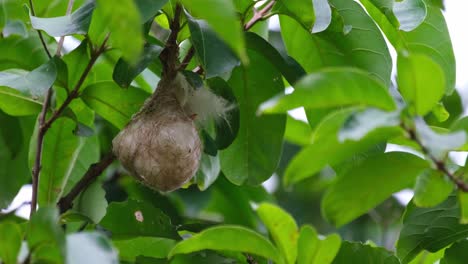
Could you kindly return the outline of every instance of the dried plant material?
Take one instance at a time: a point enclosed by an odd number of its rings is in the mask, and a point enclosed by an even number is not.
[[[164,192],[172,191],[179,188],[193,177],[198,169],[202,150],[202,144],[195,123],[196,119],[204,120],[210,117],[223,117],[230,108],[228,104],[224,99],[213,94],[207,89],[197,90],[193,89],[181,73],[177,73],[173,79],[169,80],[165,78],[161,79],[155,92],[145,103],[141,110],[133,117],[131,121],[116,137],[113,141],[113,151],[123,165],[131,174],[148,187]]]

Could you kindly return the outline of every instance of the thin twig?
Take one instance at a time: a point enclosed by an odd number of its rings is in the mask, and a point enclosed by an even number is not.
[[[96,50],[92,52],[91,58],[73,90],[69,94],[58,110],[54,112],[50,118],[46,122],[46,116],[52,94],[52,89],[49,88],[42,110],[39,117],[39,127],[37,139],[36,153],[32,173],[32,189],[31,208],[30,217],[35,213],[37,206],[37,202],[39,179],[40,174],[43,144],[44,138],[46,133],[56,119],[57,120],[63,112],[75,98],[79,97],[79,90],[97,59],[106,49],[107,37],[102,45]]]
[[[252,18],[245,24],[244,29],[246,31],[253,27],[256,23],[264,18],[274,5],[277,2],[274,0],[272,0],[263,8],[259,11],[257,11],[254,7],[254,14]]]
[[[48,49],[44,39],[41,31],[40,30],[36,30],[37,32],[43,47],[49,59],[52,58],[50,51]],[[35,11],[34,7],[33,2],[32,0],[29,0],[30,10],[32,15],[35,16]]]
[[[99,162],[91,165],[88,169],[84,176],[76,183],[69,193],[61,198],[57,204],[59,208],[61,213],[66,211],[71,208],[72,208],[74,199],[84,190],[92,184],[97,178],[115,159],[115,157],[112,152],[103,157]]]
[[[63,47],[64,40],[65,36],[61,36],[58,42],[56,53],[56,56],[60,56],[62,47]],[[74,2],[74,0],[69,0],[66,12],[66,15],[69,15],[71,12],[73,8]]]
[[[402,125],[403,129],[408,133],[409,138],[419,145],[423,153],[433,161],[435,165],[437,170],[444,174],[448,176],[451,181],[454,182],[457,187],[464,192],[468,192],[468,183],[464,182],[463,179],[460,178],[454,175],[447,167],[444,161],[437,158],[430,153],[430,152],[417,136],[415,130],[404,125]]]
[[[180,68],[177,64],[178,60],[178,56],[179,48],[177,42],[177,37],[180,30],[181,29],[180,24],[180,17],[182,13],[182,7],[179,3],[176,7],[174,17],[170,24],[171,32],[166,42],[164,50],[161,52],[160,56],[163,66],[163,74],[167,78],[172,78]]]

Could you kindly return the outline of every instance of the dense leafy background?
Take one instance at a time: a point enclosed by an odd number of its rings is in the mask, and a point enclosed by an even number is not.
[[[443,1],[427,0],[312,0],[272,0],[256,2],[252,0],[76,0],[67,14],[67,1],[34,1],[2,0],[0,4],[0,209],[7,208],[21,187],[31,181],[41,127],[38,121],[49,87],[54,92],[45,120],[52,120],[44,138],[38,196],[39,210],[28,220],[16,216],[14,211],[0,213],[0,262],[7,264],[28,261],[32,263],[205,263],[380,263],[466,263],[468,220],[467,168],[453,163],[448,156],[449,151],[468,151],[468,119],[460,116],[463,111],[460,96],[455,89],[455,59],[443,12]],[[162,74],[160,57],[177,15],[177,4],[183,7],[177,39],[180,49],[180,61],[187,65],[184,73],[192,83],[207,87],[236,105],[226,119],[199,130],[205,146],[200,168],[190,184],[172,193],[160,194],[136,182],[117,162],[113,162],[97,179],[77,196],[71,209],[61,213],[56,205],[60,198],[69,193],[90,167],[111,151],[113,137],[123,128],[154,90]],[[403,189],[414,189],[415,197],[406,207],[398,203],[391,195]],[[304,106],[308,121],[293,119],[287,111]],[[269,31],[268,18],[279,15],[280,31]],[[61,36],[68,36],[66,43],[77,42],[76,48],[67,45],[56,55]],[[387,152],[389,143],[405,147],[410,152]],[[397,50],[396,60],[392,61],[390,49]],[[392,76],[393,65],[397,76]]]

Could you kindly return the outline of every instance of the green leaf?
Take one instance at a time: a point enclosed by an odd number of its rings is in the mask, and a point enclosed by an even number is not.
[[[378,78],[384,83],[386,87],[390,86],[390,81],[392,66],[392,61],[384,39],[379,29],[359,4],[353,1],[343,0],[331,0],[330,4],[336,8],[334,12],[340,19],[334,19],[328,29],[318,34],[312,34],[303,28],[295,21],[287,17],[280,17],[281,31],[286,48],[289,54],[301,64],[308,73],[314,72],[324,67],[337,66],[353,66],[369,72]],[[343,25],[352,29],[348,32],[343,32]],[[334,28],[340,28],[339,32]]]
[[[57,37],[75,34],[79,34],[83,35],[87,33],[90,24],[91,18],[95,5],[94,1],[89,1],[82,6],[71,14],[65,16],[49,18],[43,18],[37,17],[30,15],[31,24],[34,29],[41,30],[45,31],[49,36]]]
[[[11,69],[6,71],[0,72],[0,86],[6,86],[15,89],[19,91],[24,95],[34,98],[42,98],[47,90],[52,86],[55,81],[57,76],[57,72],[55,64],[53,60],[51,60],[45,64],[44,64],[30,72],[22,70],[16,69]]]
[[[0,245],[0,259],[6,264],[13,264],[17,263],[17,258],[20,250],[22,239],[22,233],[21,229],[19,225],[13,222],[7,222],[0,222],[0,241],[2,242]]]
[[[116,83],[120,86],[125,88],[130,86],[133,80],[155,60],[157,60],[162,50],[162,47],[155,45],[145,45],[143,52],[136,62],[137,63],[129,63],[122,58],[118,60],[113,72],[113,78]]]
[[[11,36],[0,39],[0,50],[3,50],[0,54],[0,70],[3,70],[13,68],[18,68],[26,70],[32,70],[38,67],[42,64],[47,62],[48,60],[47,56],[41,47],[41,43],[35,35],[34,37],[22,38],[18,36]],[[28,54],[28,56],[24,56],[24,54]]]
[[[9,115],[18,116],[34,115],[40,112],[42,108],[42,103],[32,99],[29,97],[24,95],[20,92],[14,89],[0,86],[0,109]]]
[[[140,13],[134,1],[132,0],[121,0],[117,6],[113,0],[97,0],[90,27],[89,34],[93,44],[97,45],[101,45],[106,37],[107,34],[110,33],[109,37],[111,46],[120,49],[123,58],[130,62],[135,62],[143,50],[144,41],[141,23]]]
[[[94,263],[106,264],[110,264],[119,263],[118,253],[116,249],[114,249],[109,240],[103,235],[97,232],[83,232],[81,233],[76,233],[67,235],[66,239],[67,251],[66,263],[71,264]]]
[[[400,152],[389,152],[370,157],[357,166],[350,169],[338,177],[336,181],[329,189],[322,201],[322,210],[326,219],[336,226],[341,226],[353,220],[378,205],[394,193],[403,189],[414,183],[417,176],[425,169],[429,167],[428,162],[418,157],[408,153]],[[357,189],[353,186],[359,186]]]
[[[383,248],[375,247],[357,242],[352,242],[344,241],[341,245],[341,247],[337,255],[332,263],[335,264],[361,263],[389,264],[400,264],[400,260],[390,252]]]
[[[453,244],[448,248],[445,251],[444,257],[441,259],[440,263],[443,264],[463,264],[468,258],[468,240],[465,239],[457,242]]]
[[[86,189],[82,192],[78,198],[74,201],[74,205],[73,209],[78,212],[86,216],[90,219],[95,223],[99,223],[106,214],[106,209],[108,205],[107,201],[105,197],[106,193],[99,182],[94,182]]]
[[[159,10],[169,1],[167,0],[135,0],[135,4],[136,4],[140,13],[140,15],[142,22],[143,23],[147,21],[157,15]]]
[[[195,181],[198,187],[201,191],[205,190],[214,183],[218,177],[221,171],[220,162],[218,156],[213,156],[202,154],[200,166],[195,176]]]
[[[460,212],[461,216],[460,223],[463,224],[468,224],[468,193],[458,191],[458,201],[460,205]]]
[[[364,152],[375,145],[395,136],[401,133],[401,130],[390,127],[382,127],[371,132],[362,139],[358,141],[352,141],[348,140],[343,142],[339,142],[338,134],[343,125],[354,110],[349,108],[348,110],[338,111],[333,113],[323,120],[317,127],[312,137],[312,143],[306,147],[293,158],[286,169],[283,180],[285,185],[296,183],[306,178],[311,177],[327,165],[333,166],[358,153]]]
[[[306,109],[316,109],[359,105],[379,107],[385,110],[394,110],[396,106],[394,101],[387,89],[382,83],[365,72],[354,68],[328,68],[308,75],[297,82],[294,86],[295,89],[293,93],[287,95],[281,94],[261,104],[259,108],[259,112],[264,113],[281,113],[302,106]]]
[[[453,189],[453,184],[450,180],[445,177],[445,175],[435,170],[427,170],[418,176],[414,189],[415,193],[413,201],[417,207],[433,207],[447,199],[448,196],[452,193]]]
[[[89,41],[86,39],[84,39],[77,48],[72,51],[64,56],[63,55],[63,60],[66,64],[66,68],[67,76],[65,80],[65,87],[69,89],[74,89],[78,82],[81,75],[84,71],[91,57],[89,49]]]
[[[272,46],[269,42],[264,39],[256,34],[248,32],[245,35],[246,38],[247,48],[256,52],[263,55],[270,63],[276,67],[290,84],[294,84],[302,77],[306,74],[304,69],[293,59],[290,57],[284,57],[280,54],[276,48]]]
[[[86,87],[81,96],[84,102],[98,114],[118,128],[121,129],[130,121],[131,116],[138,111],[149,94],[142,90],[134,87],[131,87],[125,90],[120,88],[114,83],[110,81],[99,82]]]
[[[277,263],[283,263],[277,249],[266,239],[257,233],[249,229],[239,226],[224,225],[207,229],[185,240],[178,243],[171,251],[168,257],[171,258],[178,254],[185,254],[207,249],[214,250],[250,253],[270,259]]]
[[[5,114],[0,111],[0,168],[2,168],[0,171],[0,210],[8,207],[17,194],[21,187],[29,182],[31,177],[31,172],[28,167],[28,158],[29,140],[34,126],[35,118],[29,117],[31,118],[14,118]]]
[[[206,78],[212,78],[210,77],[220,76],[229,72],[235,67],[239,65],[239,61],[231,50],[218,36],[204,20],[196,19],[187,14],[188,22],[191,34],[191,41],[196,51],[197,56],[203,67],[206,73]]]
[[[125,202],[112,202],[107,209],[107,213],[100,223],[101,226],[112,232],[112,236],[115,238],[122,238],[136,236],[149,236],[164,237],[172,239],[177,239],[178,237],[174,227],[171,223],[170,219],[159,209],[143,201],[129,200]]]
[[[379,3],[374,0],[360,0],[375,21],[380,27],[388,39],[398,52],[420,53],[427,56],[440,66],[444,73],[445,77],[445,89],[446,94],[452,93],[455,87],[455,59],[451,42],[447,26],[441,10],[430,5],[427,6],[427,14],[423,22],[418,27],[413,30],[408,32],[400,30],[389,20],[384,13],[371,2]],[[401,11],[407,11],[400,14],[410,15],[412,19],[409,20],[411,25],[416,25],[418,20],[421,16],[411,14],[422,14],[422,8],[421,0],[408,0],[403,2],[394,4],[404,7]],[[405,9],[412,6],[416,7],[416,9]],[[437,38],[432,37],[437,35]]]
[[[407,102],[410,105],[414,106],[417,114],[422,116],[430,112],[434,108],[444,95],[445,89],[445,80],[444,73],[439,65],[430,58],[422,54],[411,54],[407,55],[399,55],[397,67],[398,73],[398,87],[403,97]]]
[[[467,134],[463,131],[457,131],[450,133],[441,134],[437,133],[432,129],[421,119],[416,119],[415,122],[416,129],[416,133],[423,146],[425,146],[428,152],[433,156],[437,158],[443,158],[449,151],[454,150],[458,148],[463,146],[467,141]]]
[[[173,247],[176,243],[176,241],[171,239],[155,237],[138,237],[133,239],[125,240],[114,240],[113,243],[116,248],[119,252],[119,259],[125,261],[134,262],[138,256],[143,256],[157,258],[166,258]]]
[[[65,254],[65,236],[64,232],[58,223],[59,217],[57,208],[44,206],[40,208],[32,217],[29,223],[27,233],[27,241],[29,249],[33,251],[39,250],[38,255],[41,255],[41,247],[46,246],[49,250],[48,254],[58,258],[58,259],[62,259]]]
[[[278,246],[279,251],[286,263],[294,264],[296,262],[297,254],[297,241],[299,234],[297,225],[291,215],[290,215],[279,207],[272,204],[264,203],[259,206],[257,210],[258,215],[268,230],[274,242]]]
[[[403,227],[400,233],[396,248],[397,256],[401,259],[402,263],[407,263],[413,259],[421,250],[426,250],[430,252],[435,252],[468,235],[468,225],[464,225],[460,224],[460,208],[455,195],[451,195],[447,200],[435,207],[429,208],[418,208],[411,202],[407,207],[403,219]]]
[[[303,26],[306,30],[311,31],[315,21],[315,13],[314,6],[312,1],[302,0],[280,0],[276,1],[271,11],[271,13],[288,15],[294,19]]]
[[[245,63],[248,59],[246,54],[242,28],[237,16],[234,5],[231,0],[181,0],[182,4],[187,8],[194,17],[205,20],[225,43],[238,55],[241,60]]]
[[[239,130],[240,115],[237,100],[234,94],[232,89],[227,82],[220,78],[212,78],[207,80],[207,84],[215,94],[222,97],[228,101],[232,104],[236,106],[227,114],[226,119],[219,120],[215,122],[215,139],[216,147],[221,150],[226,148],[232,144],[236,137]]]
[[[433,264],[435,263],[443,257],[445,249],[443,249],[433,253],[432,253],[425,251],[422,252],[409,263],[411,264]]]
[[[322,239],[318,235],[314,228],[308,225],[306,225],[301,228],[299,236],[298,245],[298,254],[297,263],[300,264],[318,263],[325,264],[330,264],[333,260],[338,252],[341,244],[341,240],[340,236],[336,234],[332,234]]]
[[[312,131],[310,127],[306,122],[299,120],[297,120],[288,115],[287,118],[287,123],[284,137],[286,141],[299,145],[301,145],[305,146],[311,143],[312,139]]]
[[[42,154],[41,171],[40,180],[38,190],[38,202],[40,206],[55,204],[60,197],[70,175],[72,169],[77,160],[81,138],[76,137],[73,133],[76,124],[72,120],[64,118],[60,118],[53,123],[44,138]],[[29,161],[30,168],[32,168],[34,163],[34,159],[36,152],[38,124],[37,124],[30,144]]]
[[[222,169],[227,178],[232,182],[239,185],[245,182],[252,184],[258,184],[269,178],[273,173],[277,166],[281,152],[283,135],[286,121],[285,115],[257,116],[256,111],[259,104],[275,94],[283,90],[284,87],[281,76],[273,66],[264,57],[257,53],[249,50],[249,57],[251,60],[249,65],[237,68],[233,72],[229,84],[232,88],[237,99],[240,111],[240,123],[238,135],[230,147],[220,152],[220,157]]]

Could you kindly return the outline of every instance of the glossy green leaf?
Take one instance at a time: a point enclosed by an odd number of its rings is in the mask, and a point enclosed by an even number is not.
[[[132,0],[121,0],[117,6],[114,1],[108,0],[97,0],[90,27],[89,34],[91,39],[95,45],[101,45],[108,34],[110,33],[109,38],[111,46],[120,50],[124,59],[131,62],[135,62],[143,50],[144,42],[142,31],[140,13],[135,2]]]
[[[136,0],[135,3],[137,6],[140,13],[140,15],[142,22],[143,23],[147,21],[158,14],[158,11],[169,1],[167,0]]]
[[[121,238],[137,236],[147,236],[164,237],[172,239],[177,239],[178,237],[174,227],[171,223],[170,219],[159,209],[144,201],[129,200],[125,202],[113,202],[109,204],[105,217],[101,220],[100,225],[112,232],[112,236],[115,238]]]
[[[353,66],[369,72],[378,78],[384,83],[387,88],[390,84],[390,80],[392,65],[392,61],[384,39],[379,29],[369,17],[360,5],[354,1],[342,0],[333,0],[329,3],[335,7],[335,12],[339,19],[332,20],[331,25],[323,32],[316,34],[312,34],[304,29],[295,21],[287,17],[280,17],[281,31],[286,48],[289,54],[301,64],[308,73],[314,72],[324,67],[337,66]],[[343,32],[343,25],[351,29],[349,32]],[[337,31],[337,27],[342,29]]]
[[[222,75],[230,72],[235,67],[239,65],[239,61],[229,47],[222,41],[205,21],[188,16],[188,23],[191,34],[191,41],[196,51],[198,58],[206,72],[206,78],[209,78]]]
[[[402,263],[407,263],[413,259],[421,250],[426,250],[430,252],[435,252],[468,235],[468,225],[460,224],[460,208],[455,195],[451,195],[447,200],[435,207],[429,208],[418,208],[412,202],[407,206],[405,214],[403,218],[403,227],[400,233],[396,248],[398,257],[401,259]]]
[[[198,234],[178,243],[171,251],[168,257],[171,258],[177,254],[185,254],[207,249],[213,250],[243,252],[249,253],[264,257],[272,260],[276,263],[283,263],[281,260],[281,256],[273,245],[265,238],[259,234],[249,229],[239,226],[224,225],[207,229]]]
[[[40,41],[35,37],[22,38],[18,36],[11,36],[0,39],[0,50],[3,50],[0,54],[0,70],[3,70],[13,68],[17,68],[27,70],[32,70],[47,62],[48,59],[47,56],[41,47]],[[24,54],[28,54],[28,56],[24,56]]]
[[[341,226],[353,220],[379,204],[389,197],[394,193],[403,189],[414,183],[417,176],[425,169],[429,167],[428,162],[414,155],[402,152],[389,152],[370,157],[357,166],[350,169],[338,177],[336,181],[328,190],[322,201],[322,211],[326,219],[336,226]],[[351,186],[359,186],[359,188],[354,188]],[[379,184],[385,181],[385,184]],[[376,189],[375,186],[381,186]]]
[[[19,253],[21,245],[22,239],[22,233],[21,229],[19,225],[13,222],[7,222],[0,222],[0,259],[6,264],[13,264],[17,263],[17,257]]]
[[[75,11],[69,15],[59,17],[45,18],[36,17],[31,15],[30,17],[32,26],[36,29],[45,31],[49,36],[57,37],[75,34],[81,34],[83,35],[87,33],[90,24],[91,18],[95,5],[95,1],[88,1],[88,2]]]
[[[9,115],[18,116],[32,115],[36,114],[40,112],[42,108],[42,103],[22,94],[22,93],[14,89],[0,86],[0,109]]]
[[[275,170],[281,153],[283,135],[286,121],[285,115],[257,116],[256,111],[259,104],[284,89],[284,87],[281,76],[277,70],[263,57],[259,54],[249,50],[249,56],[251,60],[249,65],[237,68],[233,72],[229,84],[232,88],[237,99],[240,111],[240,122],[239,131],[236,138],[230,147],[220,152],[221,165],[224,173],[229,180],[234,183],[239,185],[245,182],[252,184],[258,184],[269,178]]]
[[[118,252],[112,245],[108,238],[101,234],[97,232],[83,232],[81,233],[76,233],[67,235],[66,239],[67,253],[66,259],[66,263],[71,264],[93,263],[108,264],[112,264],[119,263]]]
[[[339,141],[338,134],[345,122],[354,110],[349,108],[348,110],[338,111],[330,115],[326,118],[318,125],[312,138],[312,143],[297,154],[290,162],[285,172],[283,180],[286,185],[292,184],[313,176],[327,165],[333,166],[358,153],[364,152],[375,145],[400,134],[402,130],[392,127],[384,127],[374,130],[358,141],[353,141],[349,140],[342,142]]]
[[[453,244],[448,248],[445,251],[444,257],[441,259],[440,264],[463,264],[468,258],[468,240],[465,239],[460,241]]]
[[[335,264],[361,263],[389,264],[400,264],[400,260],[390,252],[383,248],[375,247],[357,242],[352,242],[344,241],[341,245],[341,247],[337,255],[332,263]]]
[[[55,204],[62,193],[72,169],[77,160],[79,149],[81,139],[75,136],[73,132],[75,124],[72,120],[64,118],[60,118],[52,124],[44,138],[41,167],[40,180],[38,190],[38,201],[40,206]],[[30,144],[29,161],[30,168],[33,167],[36,150],[38,125],[37,124]]]
[[[247,48],[256,52],[263,55],[270,63],[276,67],[290,84],[294,84],[302,77],[306,74],[304,69],[293,59],[290,57],[285,57],[274,47],[267,41],[261,37],[256,34],[251,33],[247,32],[245,36],[247,44]]]
[[[336,234],[332,234],[324,238],[320,238],[317,233],[315,229],[311,226],[306,225],[301,228],[298,241],[298,254],[297,263],[300,264],[318,263],[325,264],[330,264],[333,260],[338,252],[341,244],[341,240],[340,236]]]
[[[176,241],[171,239],[155,237],[138,237],[133,239],[125,240],[114,240],[113,243],[116,248],[119,252],[119,259],[133,262],[139,256],[143,256],[157,258],[166,258],[173,247],[176,243]]]
[[[409,264],[433,264],[435,263],[443,257],[444,253],[445,250],[443,249],[433,253],[426,251],[421,252],[418,256],[413,259]]]
[[[458,192],[458,202],[460,206],[460,214],[461,220],[460,218],[460,223],[464,224],[468,224],[468,193],[462,192]]]
[[[423,116],[432,110],[443,96],[445,91],[445,80],[444,73],[439,65],[430,58],[425,55],[419,54],[410,54],[407,56],[399,54],[397,67],[398,71],[398,87],[403,97],[407,102],[408,104],[413,105],[416,111],[416,114]]]
[[[447,199],[448,196],[452,193],[454,186],[450,180],[446,178],[444,174],[434,170],[428,170],[419,175],[416,181],[414,189],[415,193],[413,201],[417,207],[433,207]]]
[[[423,146],[425,146],[427,150],[432,155],[437,158],[443,158],[449,151],[454,150],[462,146],[466,143],[468,139],[468,135],[463,131],[454,131],[456,132],[442,134],[438,133],[431,128],[421,119],[417,119],[415,122],[416,129],[416,133]]]
[[[299,145],[305,145],[303,146],[310,144],[312,140],[312,131],[310,127],[306,122],[299,120],[297,120],[292,117],[288,115],[287,119],[287,123],[284,137],[286,141]]]
[[[427,56],[440,66],[444,73],[445,77],[445,91],[448,95],[455,89],[455,59],[451,42],[447,26],[441,10],[428,4],[427,7],[427,14],[423,22],[418,27],[411,31],[407,32],[397,29],[381,10],[375,6],[372,2],[378,2],[373,0],[361,0],[369,13],[379,25],[382,30],[388,39],[398,52],[420,53]],[[422,9],[421,0],[408,0],[397,4],[403,7],[407,6],[411,7],[414,3],[416,7],[416,13],[421,13]],[[407,14],[413,13],[413,9],[407,9]],[[416,16],[410,16],[415,20]],[[416,23],[409,23],[414,25]]]
[[[84,102],[98,114],[118,128],[121,129],[127,124],[133,114],[138,111],[149,94],[142,90],[134,87],[130,87],[126,90],[122,89],[117,85],[110,81],[106,82],[99,82],[86,87],[81,96]]]
[[[262,203],[257,210],[258,215],[268,230],[271,236],[279,251],[286,263],[294,264],[296,262],[297,254],[297,242],[299,234],[297,225],[294,219],[289,214],[279,207],[272,204],[266,203]]]
[[[52,86],[55,81],[57,76],[57,72],[55,64],[53,60],[50,60],[48,63],[44,64],[30,72],[22,70],[16,69],[11,69],[6,71],[0,72],[0,86],[6,86],[17,90],[21,92],[25,95],[30,97],[35,98],[43,97],[48,89]]]
[[[339,133],[338,137],[341,142],[348,140],[352,140],[356,141],[362,139],[369,133],[376,129],[384,127],[392,127],[397,128],[400,124],[400,114],[398,111],[392,112],[385,112],[377,109],[369,108],[363,111],[358,111],[350,115],[345,122]]]
[[[281,94],[261,104],[259,108],[259,112],[264,113],[280,113],[302,106],[306,109],[311,109],[352,106],[355,105],[372,106],[388,110],[393,110],[397,107],[386,87],[367,73],[353,68],[329,68],[308,75],[297,82],[294,86],[295,89],[293,93],[287,95]]]
[[[31,173],[28,167],[28,154],[29,140],[31,137],[31,132],[34,126],[35,118],[30,117],[26,118],[25,117],[19,118],[11,117],[0,111],[0,168],[2,168],[0,171],[0,210],[8,207],[22,186],[30,181]]]
[[[287,15],[293,18],[303,26],[306,30],[311,31],[315,21],[315,17],[314,6],[312,1],[302,0],[280,0],[276,1],[272,9],[273,14],[274,13]]]
[[[231,0],[181,0],[182,4],[186,7],[191,14],[197,18],[205,20],[213,29],[222,40],[238,55],[241,60],[245,62],[248,60],[246,54],[242,28],[235,11],[235,8]]]
[[[130,86],[133,80],[144,70],[155,60],[159,59],[159,55],[162,51],[162,47],[155,45],[146,45],[141,55],[138,59],[136,63],[129,63],[122,59],[118,60],[113,72],[113,78],[116,83],[120,86],[125,88]]]
[[[31,251],[39,251],[41,247],[45,246],[49,249],[48,253],[59,259],[63,258],[65,251],[65,236],[64,232],[58,223],[59,217],[57,208],[44,206],[40,208],[33,216],[30,221],[28,226],[26,239],[27,239],[28,246]],[[41,251],[37,253],[41,256]]]
[[[221,171],[219,156],[213,156],[202,154],[200,166],[195,176],[195,181],[199,189],[202,191],[204,191],[216,181]]]
[[[228,101],[235,106],[232,110],[227,113],[226,119],[218,120],[215,123],[215,143],[217,148],[221,150],[226,148],[230,146],[235,139],[239,130],[240,115],[237,100],[234,94],[232,89],[227,82],[220,78],[212,78],[206,81],[211,90],[217,95],[222,97]]]
[[[105,197],[106,193],[99,182],[94,182],[85,190],[81,193],[79,197],[74,201],[74,205],[73,209],[78,212],[86,216],[90,219],[95,223],[99,223],[105,215],[108,203]]]

